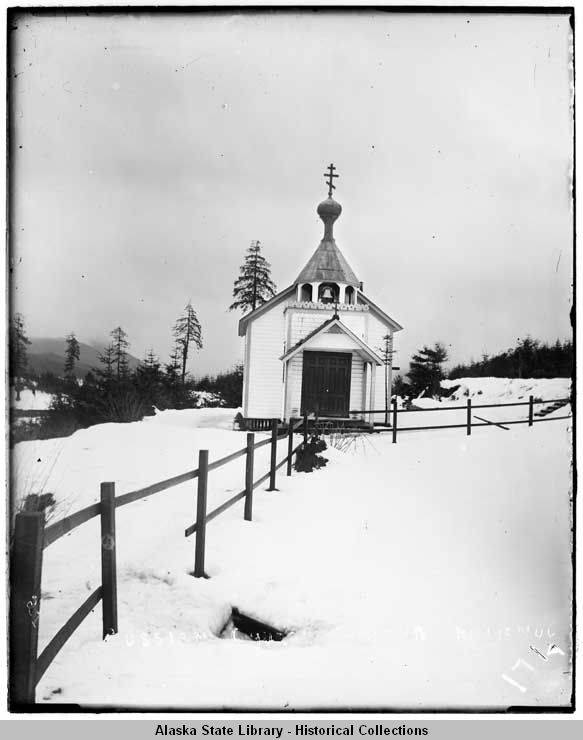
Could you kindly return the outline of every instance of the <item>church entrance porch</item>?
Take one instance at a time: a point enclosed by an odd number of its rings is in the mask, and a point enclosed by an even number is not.
[[[301,396],[301,414],[314,414],[319,417],[347,417],[349,412],[352,353],[348,352],[329,352],[303,351],[302,387]]]

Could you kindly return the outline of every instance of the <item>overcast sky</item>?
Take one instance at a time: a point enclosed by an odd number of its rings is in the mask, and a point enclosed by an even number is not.
[[[291,284],[320,241],[323,229],[314,209],[326,195],[323,172],[332,161],[340,174],[335,195],[344,211],[335,228],[336,241],[370,297],[405,328],[395,338],[401,366],[423,344],[440,340],[449,345],[454,363],[503,349],[528,334],[546,340],[569,337],[572,270],[571,168],[572,140],[570,31],[566,15],[525,15],[268,12],[226,14],[21,16],[14,32],[13,102],[14,124],[12,239],[16,309],[23,313],[30,336],[61,336],[73,330],[83,341],[105,341],[111,328],[122,325],[138,358],[151,346],[165,359],[171,347],[171,325],[191,298],[203,326],[204,348],[190,363],[195,374],[229,368],[239,359],[238,314],[227,311],[243,254],[252,240],[260,239],[279,290]]]

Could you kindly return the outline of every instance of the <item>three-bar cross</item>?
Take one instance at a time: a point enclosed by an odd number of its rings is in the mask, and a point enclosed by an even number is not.
[[[328,172],[324,174],[329,188],[328,197],[331,198],[332,196],[332,192],[335,188],[333,181],[334,178],[338,178],[339,176],[338,174],[334,174],[335,166],[331,163],[328,168]]]

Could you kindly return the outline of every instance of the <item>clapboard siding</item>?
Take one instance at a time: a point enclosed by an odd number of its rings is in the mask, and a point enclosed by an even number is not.
[[[285,394],[284,367],[280,357],[288,350],[332,317],[332,311],[286,308],[292,299],[279,303],[247,324],[244,378],[243,414],[249,418],[275,418],[295,416],[300,413],[303,360],[303,348],[287,364],[287,390]],[[363,409],[364,360],[354,349],[354,344],[345,334],[333,331],[322,333],[311,340],[307,348],[311,350],[345,351],[352,353],[350,408]],[[382,345],[382,337],[391,329],[371,311],[351,312],[339,311],[340,321],[377,353]],[[376,370],[374,407],[384,409],[384,368],[380,365]],[[370,407],[368,392],[365,406]]]
[[[351,379],[350,400],[349,409],[355,408],[357,409],[361,408],[363,397],[363,381],[364,375],[363,371],[364,365],[364,361],[360,355],[353,351]]]
[[[344,333],[339,331],[335,332],[325,331],[311,339],[305,349],[318,351],[320,350],[353,352],[355,342]]]
[[[303,339],[307,335],[319,327],[326,321],[332,318],[333,312],[317,310],[312,311],[306,310],[298,310],[290,309],[290,315],[289,347],[293,346]],[[366,342],[366,328],[368,312],[341,312],[339,314],[340,321],[362,340]]]
[[[248,325],[247,332],[250,349],[248,361],[248,372],[246,377],[248,388],[247,406],[244,410],[244,416],[252,418],[279,418],[282,413],[283,387],[283,364],[280,358],[284,351],[285,322],[284,315],[285,304],[281,303],[264,313]]]
[[[384,342],[383,338],[387,333],[391,333],[391,328],[379,320],[374,314],[369,313],[369,346],[380,355]],[[385,370],[384,366],[378,366],[376,373],[375,390],[374,409],[385,409]],[[374,419],[380,421],[381,417]],[[389,388],[389,394],[392,389]]]
[[[300,341],[307,335],[322,325],[323,322],[330,318],[330,315],[322,311],[311,312],[305,311],[294,311],[291,315],[290,319],[291,323],[289,346],[292,347]]]
[[[302,385],[303,360],[303,353],[299,352],[292,357],[288,363],[288,383],[286,405],[286,410],[285,414],[287,418],[300,415],[301,391]]]

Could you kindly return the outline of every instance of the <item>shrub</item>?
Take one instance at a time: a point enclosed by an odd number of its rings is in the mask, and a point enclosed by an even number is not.
[[[224,407],[227,405],[219,393],[215,393],[208,391],[191,391],[190,394],[191,401],[194,408],[211,408]]]
[[[294,467],[297,472],[311,472],[315,469],[319,469],[327,464],[328,460],[317,453],[323,452],[327,447],[326,443],[322,438],[315,434],[309,440],[306,444],[302,444],[296,455]]]
[[[219,395],[224,401],[225,406],[233,408],[238,408],[242,402],[243,373],[243,369],[242,365],[238,365],[230,371],[220,373],[215,376],[206,375],[195,382],[194,387],[196,391],[205,391]]]
[[[151,409],[146,406],[136,393],[129,389],[110,393],[104,400],[101,406],[97,411],[101,413],[102,421],[107,422],[127,423],[141,420],[147,412],[153,413]]]

